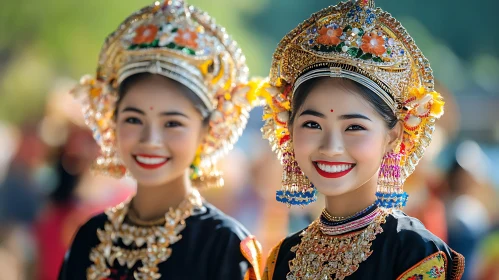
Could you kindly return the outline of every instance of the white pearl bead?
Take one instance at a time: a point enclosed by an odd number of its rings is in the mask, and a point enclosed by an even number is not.
[[[278,113],[277,117],[278,121],[282,122],[283,123],[287,123],[289,119],[289,113],[287,111],[283,111],[283,112]]]
[[[409,127],[414,127],[418,126],[421,122],[421,119],[420,118],[416,116],[410,115],[407,121],[408,122],[406,122]]]

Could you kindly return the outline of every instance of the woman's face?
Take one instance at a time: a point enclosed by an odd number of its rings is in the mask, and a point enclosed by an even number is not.
[[[201,114],[184,94],[181,88],[172,81],[160,76],[155,75],[141,80],[130,86],[128,90],[120,102],[117,112],[116,124],[117,142],[119,153],[126,167],[141,186],[160,186],[179,178],[187,173],[205,133]]]
[[[302,106],[298,110],[292,126],[292,136],[296,160],[301,169],[320,192],[327,196],[337,196],[353,191],[370,181],[375,186],[378,175],[378,171],[384,154],[389,150],[397,135],[393,130],[389,130],[385,122],[379,114],[371,107],[370,103],[357,93],[359,90],[353,82],[347,80],[328,78],[320,81],[308,94]]]

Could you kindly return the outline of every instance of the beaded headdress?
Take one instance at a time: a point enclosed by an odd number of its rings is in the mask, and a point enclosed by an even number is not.
[[[334,77],[350,79],[367,87],[380,97],[393,111],[404,127],[401,156],[397,173],[401,183],[412,173],[430,142],[435,120],[443,114],[443,101],[440,95],[434,91],[434,77],[428,61],[423,55],[411,37],[400,23],[387,12],[375,7],[373,0],[346,1],[324,9],[314,14],[286,35],[279,44],[273,56],[268,85],[265,92],[267,101],[264,118],[265,124],[263,129],[264,137],[270,141],[271,146],[285,164],[289,153],[290,139],[288,124],[293,96],[297,88],[306,81],[319,77]],[[289,203],[309,199],[308,190],[302,190],[301,196],[285,202]],[[398,196],[402,201],[407,197]],[[285,188],[295,188],[294,184]]]
[[[102,156],[97,159],[95,169],[120,178],[126,173],[126,169],[117,157],[113,116],[120,83],[134,74],[143,73],[159,74],[183,84],[198,96],[207,108],[212,111],[209,124],[209,132],[198,151],[192,166],[192,178],[198,187],[209,185],[222,185],[223,183],[214,165],[216,160],[230,149],[240,136],[249,116],[249,111],[257,102],[256,91],[257,81],[248,81],[248,69],[246,65],[245,58],[236,42],[231,39],[224,28],[220,26],[206,13],[179,0],[167,0],[163,2],[157,2],[132,14],[119,26],[117,30],[107,37],[100,53],[96,75],[83,77],[79,86],[72,92],[81,99],[86,120],[102,150]]]

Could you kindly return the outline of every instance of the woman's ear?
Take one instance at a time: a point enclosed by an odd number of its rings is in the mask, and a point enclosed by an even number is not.
[[[396,125],[391,129],[388,132],[388,142],[385,148],[385,153],[387,152],[396,150],[398,144],[400,144],[402,140],[403,134],[403,126],[402,124],[399,120]]]

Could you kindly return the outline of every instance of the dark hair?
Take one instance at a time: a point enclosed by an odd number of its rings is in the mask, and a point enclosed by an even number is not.
[[[358,83],[354,81],[343,78],[333,78],[336,79],[346,82],[346,81],[350,82],[359,89],[358,94],[368,101],[369,103],[375,110],[385,121],[388,128],[391,129],[397,124],[398,120],[396,116],[391,109],[389,105],[384,102],[378,95],[368,88],[363,85]],[[292,125],[298,111],[303,105],[309,93],[322,81],[326,79],[330,79],[330,77],[320,77],[311,79],[301,84],[295,92],[293,98],[289,124]]]
[[[201,114],[203,118],[203,125],[207,125],[211,116],[211,112],[209,108],[207,108],[199,96],[186,86],[179,82],[164,76],[146,72],[142,73],[135,74],[126,78],[119,86],[118,91],[118,98],[116,102],[115,110],[114,114],[114,118],[116,118],[118,108],[120,103],[133,85],[148,79],[154,76],[159,76],[170,81],[183,92],[186,97],[192,102],[194,106]]]

